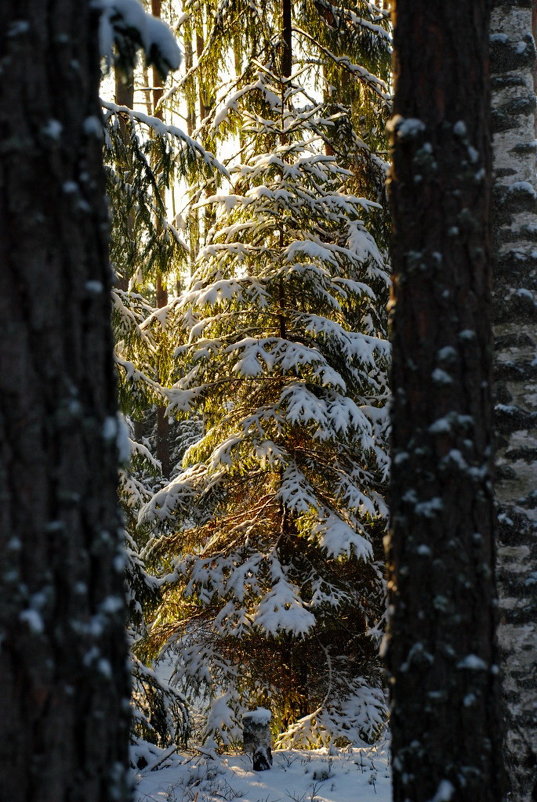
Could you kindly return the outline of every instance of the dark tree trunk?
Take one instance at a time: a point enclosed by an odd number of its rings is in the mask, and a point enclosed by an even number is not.
[[[108,802],[127,799],[128,681],[124,619],[122,542],[116,500],[115,395],[109,315],[110,270],[107,255],[108,230],[101,151],[102,139],[98,94],[99,72],[96,15],[89,2],[66,0],[3,0],[0,7],[0,318],[2,325],[0,348],[0,796],[10,802]]]
[[[487,0],[397,0],[395,24],[395,87],[391,197],[394,224],[393,425],[392,531],[389,545],[391,616],[387,655],[391,686],[395,801],[499,802],[501,798],[501,752],[495,636],[495,602],[492,489],[491,484],[491,367],[489,210],[490,178],[488,55],[489,10]]]
[[[292,0],[282,0],[281,13],[282,11],[282,48],[281,73],[284,78],[289,78],[292,73],[293,60],[292,45]]]
[[[163,119],[163,112],[159,104],[163,95],[163,80],[157,69],[153,66],[152,71],[153,88],[152,93],[153,115],[158,117],[159,119]],[[151,0],[151,14],[155,17],[159,19],[161,18],[162,5],[161,0]]]

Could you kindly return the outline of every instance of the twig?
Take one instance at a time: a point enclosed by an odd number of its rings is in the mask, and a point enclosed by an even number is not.
[[[170,757],[173,753],[177,751],[177,745],[174,745],[168,749],[166,753],[162,756],[154,763],[145,769],[147,772],[156,770],[162,763]]]

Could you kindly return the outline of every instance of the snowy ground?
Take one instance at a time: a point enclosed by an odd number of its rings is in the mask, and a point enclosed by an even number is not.
[[[330,756],[326,750],[311,751],[285,750],[274,752],[274,765],[270,771],[253,772],[250,757],[243,754],[218,756],[214,759],[199,755],[172,755],[152,771],[150,767],[163,758],[158,758],[143,771],[136,773],[136,802],[277,802],[371,802],[388,802],[391,798],[391,785],[387,748],[383,747],[338,751]]]

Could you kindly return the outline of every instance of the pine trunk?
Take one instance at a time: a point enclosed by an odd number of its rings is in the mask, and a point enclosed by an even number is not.
[[[501,798],[501,755],[495,638],[493,503],[490,475],[491,451],[491,349],[489,273],[489,193],[490,177],[488,55],[488,3],[484,0],[432,0],[397,0],[395,24],[395,86],[391,199],[394,223],[393,416],[392,532],[389,545],[391,617],[387,656],[391,680],[394,802],[444,800],[463,802],[498,802]]]
[[[165,406],[157,406],[156,423],[156,457],[160,461],[163,478],[168,479],[171,471],[170,438],[170,426]],[[164,120],[163,108],[160,104],[164,91],[162,78],[154,66],[152,72],[153,87],[152,96],[153,114],[157,119]],[[156,278],[156,308],[162,308],[168,304],[168,294],[164,275],[160,271]],[[161,19],[161,0],[151,0],[151,12],[154,17]],[[162,236],[161,226],[157,224],[158,235]],[[158,381],[163,380],[159,374]]]
[[[292,0],[282,0],[281,12],[282,14],[282,48],[281,71],[282,77],[289,78],[292,73],[293,62],[292,41]]]
[[[498,507],[498,571],[500,606],[499,637],[502,663],[504,704],[507,724],[506,757],[511,799],[515,802],[527,802],[537,799],[537,499],[535,478],[537,474],[537,384],[535,361],[537,342],[537,216],[534,71],[537,63],[532,31],[532,1],[522,0],[517,3],[497,0],[493,3],[491,49],[494,166],[495,170],[493,232],[496,264],[494,310],[497,454],[496,496]]]
[[[102,164],[102,132],[99,102],[98,18],[90,3],[5,1],[0,4],[1,57],[0,108],[0,320],[0,519],[0,786],[2,799],[19,802],[108,802],[127,799],[128,690],[127,653],[124,629],[123,558],[116,497],[116,425],[109,296],[111,276],[107,255],[107,221]]]
[[[184,57],[185,67],[185,72],[188,74],[194,65],[193,52],[193,40],[191,23],[185,23],[185,32],[183,36]],[[187,111],[186,116],[186,128],[188,136],[192,136],[194,130],[196,125],[196,105],[191,95],[186,98]]]
[[[169,478],[171,470],[170,425],[169,420],[165,407],[158,405],[156,412],[156,458],[160,461],[162,474],[165,479]],[[156,282],[156,302],[157,308],[162,308],[166,306],[168,302],[168,295],[163,277],[158,274]],[[162,378],[159,374],[158,378],[160,382]]]
[[[210,110],[210,106],[207,102],[202,80],[198,77],[198,92],[199,114],[199,119],[201,123],[208,114]],[[205,47],[205,42],[203,34],[198,31],[196,34],[196,54],[199,62]]]
[[[121,106],[125,106],[131,109],[134,107],[134,78],[132,70],[126,75],[119,65],[116,65],[114,69],[115,88],[114,97],[115,103]],[[128,123],[124,116],[119,116],[119,123],[122,139],[125,149],[126,158],[120,168],[127,174],[132,170],[132,166],[128,148],[129,147],[130,133]],[[130,276],[129,274],[120,275],[116,274],[114,285],[124,292],[128,291]],[[129,214],[127,231],[129,242],[135,242],[136,238],[134,233],[135,227],[135,214],[133,208]],[[126,261],[133,267],[133,259]]]

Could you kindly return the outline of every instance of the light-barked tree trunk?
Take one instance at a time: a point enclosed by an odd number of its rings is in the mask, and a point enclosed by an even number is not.
[[[491,31],[491,48],[494,169],[494,243],[496,255],[494,310],[496,401],[496,497],[499,509],[498,524],[498,573],[500,604],[499,636],[502,658],[504,703],[507,726],[506,741],[506,761],[513,802],[532,802],[537,799],[537,222],[535,100],[534,76],[536,55],[532,32],[532,0],[494,0]]]

